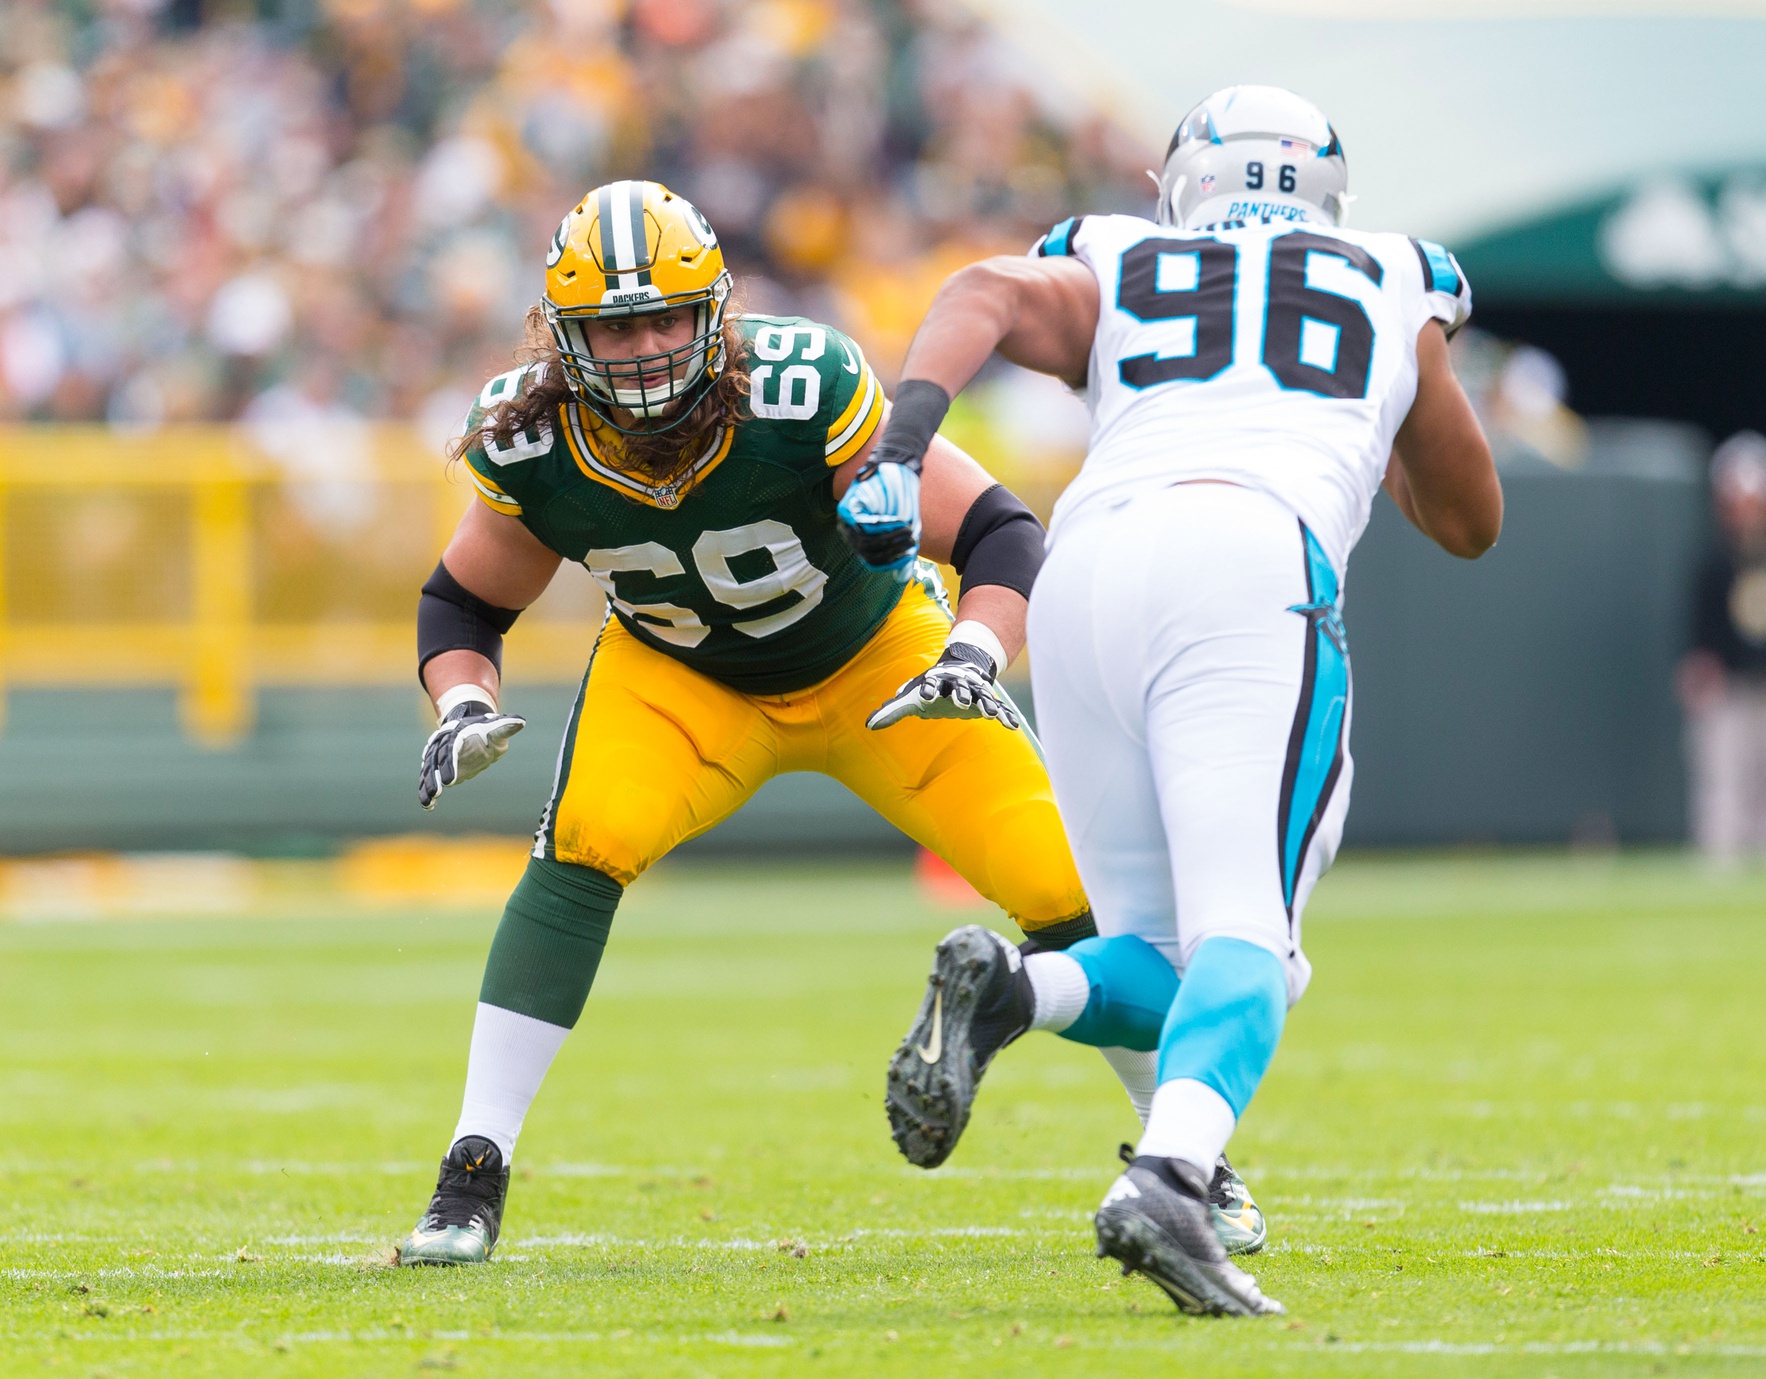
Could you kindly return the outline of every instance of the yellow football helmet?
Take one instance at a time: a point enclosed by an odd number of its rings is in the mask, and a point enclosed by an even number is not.
[[[549,248],[543,310],[555,340],[566,382],[580,400],[612,427],[627,434],[655,434],[684,422],[727,365],[722,326],[732,284],[714,230],[695,206],[655,182],[624,180],[593,189],[563,220]],[[685,309],[694,311],[696,328],[692,341],[671,350],[615,360],[595,357],[583,324],[591,319]],[[615,407],[647,421],[645,427],[622,427],[612,416]],[[667,383],[645,386],[644,376],[666,370]]]

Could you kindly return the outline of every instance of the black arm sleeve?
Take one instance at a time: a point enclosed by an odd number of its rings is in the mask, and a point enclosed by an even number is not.
[[[952,561],[965,589],[982,585],[1000,585],[1014,590],[1028,598],[1044,557],[1045,529],[1033,513],[1003,485],[995,484],[976,499],[964,517],[952,550]]]
[[[424,667],[433,657],[451,650],[472,650],[488,658],[501,674],[503,635],[511,628],[521,612],[494,606],[462,587],[440,561],[422,588],[417,617],[418,671],[420,684]]]

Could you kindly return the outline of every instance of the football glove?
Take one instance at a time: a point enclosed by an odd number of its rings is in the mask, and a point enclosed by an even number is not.
[[[505,755],[510,739],[527,725],[522,717],[499,713],[490,703],[468,699],[450,708],[423,747],[418,797],[424,809],[433,809],[443,790],[478,775]]]
[[[989,718],[1014,731],[1022,725],[1021,715],[998,688],[994,658],[983,649],[961,642],[952,642],[932,668],[907,682],[866,720],[868,729],[880,730],[911,716],[922,718]]]
[[[864,563],[874,569],[891,571],[904,579],[918,552],[921,531],[920,510],[920,476],[917,470],[897,461],[867,464],[844,494],[836,512],[841,535]]]

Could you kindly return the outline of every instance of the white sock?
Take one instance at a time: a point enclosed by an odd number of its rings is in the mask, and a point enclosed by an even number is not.
[[[1033,987],[1035,1009],[1031,1029],[1059,1032],[1068,1028],[1083,1014],[1089,999],[1089,981],[1083,968],[1075,959],[1062,952],[1031,953],[1024,960],[1024,967]]]
[[[462,1110],[453,1141],[470,1134],[488,1138],[497,1144],[508,1167],[527,1112],[557,1052],[569,1033],[568,1029],[480,1001],[473,1030]]]
[[[1230,1139],[1237,1120],[1227,1101],[1211,1087],[1194,1079],[1181,1078],[1161,1084],[1155,1093],[1146,1129],[1137,1147],[1137,1154],[1182,1159],[1199,1168],[1206,1177],[1212,1174],[1216,1160]]]
[[[1123,1084],[1136,1113],[1144,1128],[1148,1122],[1158,1084],[1157,1070],[1158,1050],[1142,1051],[1119,1047],[1099,1048],[1100,1053]]]

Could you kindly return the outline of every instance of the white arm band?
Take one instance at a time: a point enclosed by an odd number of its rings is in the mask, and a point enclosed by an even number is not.
[[[999,637],[985,624],[973,618],[955,623],[945,645],[961,642],[982,650],[993,660],[997,675],[1004,672],[1008,664],[1008,658]]]

